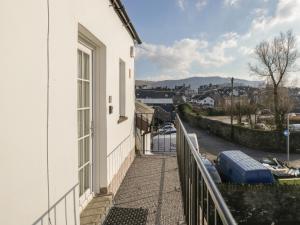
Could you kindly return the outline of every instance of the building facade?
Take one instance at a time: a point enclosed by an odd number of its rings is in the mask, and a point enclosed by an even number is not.
[[[210,108],[214,108],[215,104],[215,100],[212,97],[208,96],[199,96],[201,97],[196,97],[191,100],[191,103],[197,104],[201,106]]]
[[[2,185],[0,196],[1,200],[0,207],[1,213],[0,224],[12,225],[45,224],[79,224],[79,214],[96,193],[115,193],[135,155],[134,122],[135,97],[134,92],[134,47],[140,40],[119,0],[101,0],[81,1],[63,0],[39,1],[33,0],[25,1],[5,0],[0,3],[1,42],[0,47],[2,54],[0,62],[2,80],[0,90],[2,107],[0,121],[2,125],[0,144],[1,176],[6,185]]]

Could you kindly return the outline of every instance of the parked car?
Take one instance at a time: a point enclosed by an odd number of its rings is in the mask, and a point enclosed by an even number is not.
[[[229,182],[241,184],[270,184],[274,183],[274,178],[270,170],[263,166],[262,164],[251,157],[240,151],[224,151],[219,154],[217,160],[217,168],[222,178]]]
[[[164,126],[159,129],[158,130],[159,133],[163,133],[167,131],[168,130],[174,130],[175,128],[175,130],[177,129],[173,126],[175,125],[166,125]]]
[[[176,150],[176,131],[175,133],[165,134],[160,134],[153,137],[152,142],[152,150],[156,152],[175,152]],[[199,149],[196,134],[192,133],[191,133],[189,134],[188,134],[192,142],[192,143],[196,149]]]
[[[213,163],[209,160],[205,158],[203,158],[203,162],[205,166],[213,180],[216,184],[222,183],[221,177],[220,176],[216,168]]]
[[[268,130],[270,130],[270,128],[263,123],[258,123],[256,124],[255,125],[255,129]]]
[[[174,124],[171,122],[166,122],[162,125],[165,126],[173,126],[174,128]]]
[[[266,157],[268,158],[262,158],[260,161],[263,165],[268,166],[269,166],[274,169],[280,169],[287,168],[282,161],[279,160],[275,158],[270,158]]]
[[[176,151],[176,133],[172,133],[167,135],[163,134],[159,134],[153,137],[152,144],[152,150],[158,152],[165,152]]]
[[[166,129],[162,134],[166,135],[176,133],[176,131],[177,133],[176,128],[169,128],[171,129]]]
[[[273,175],[277,178],[288,178],[292,176],[288,174],[289,169],[284,163],[279,160],[275,158],[262,158],[260,161],[262,164],[264,166],[271,171]]]

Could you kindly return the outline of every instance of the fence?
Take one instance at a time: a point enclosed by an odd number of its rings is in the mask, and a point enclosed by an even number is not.
[[[196,150],[189,137],[178,115],[176,117],[176,123],[177,133],[176,142],[178,166],[182,192],[182,196],[186,221],[188,225],[203,225],[205,224],[210,225],[212,224],[217,225],[221,224],[230,225],[235,225],[237,224],[223,198],[202,161],[200,153]]]

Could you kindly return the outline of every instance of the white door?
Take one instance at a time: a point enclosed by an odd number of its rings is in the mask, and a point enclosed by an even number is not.
[[[78,138],[78,161],[79,183],[80,206],[83,208],[93,196],[92,191],[92,161],[93,163],[92,154],[92,132],[91,128],[92,122],[92,80],[92,50],[88,48],[83,45],[79,44],[78,49],[78,62],[77,85],[78,96],[77,107]]]

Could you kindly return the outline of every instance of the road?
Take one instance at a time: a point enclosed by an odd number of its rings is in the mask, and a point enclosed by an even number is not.
[[[240,150],[254,158],[258,160],[264,157],[275,157],[283,161],[285,161],[288,156],[284,153],[276,153],[268,152],[260,150],[248,148],[231,142],[218,137],[212,134],[210,134],[206,131],[201,129],[190,126],[188,123],[183,123],[188,133],[195,133],[197,136],[199,147],[200,152],[206,155],[209,160],[214,160],[219,153],[223,151],[230,150]],[[290,166],[296,167],[300,167],[300,154],[290,154]]]

